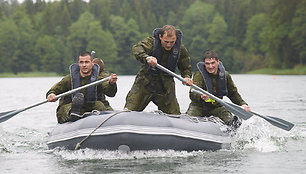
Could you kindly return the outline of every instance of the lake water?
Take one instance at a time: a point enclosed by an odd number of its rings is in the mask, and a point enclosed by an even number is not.
[[[55,111],[58,103],[47,103],[23,112],[4,122],[0,123],[0,173],[42,173],[46,174],[61,173],[236,173],[285,173],[306,173],[306,76],[283,76],[261,75],[233,75],[234,80],[242,96],[255,112],[281,118],[297,125],[289,132],[275,127],[259,117],[255,116],[244,122],[238,131],[231,149],[227,150],[186,152],[182,151],[138,151],[127,154],[115,151],[92,150],[88,149],[74,151],[55,149],[57,150],[48,150],[46,143],[48,133],[57,125]],[[62,78],[56,77],[46,78],[0,78],[0,112],[23,108],[45,100],[45,94],[51,86]],[[118,92],[115,98],[107,98],[115,110],[123,110],[126,95],[133,83],[135,76],[119,76],[118,83]],[[189,88],[176,81],[176,93],[182,112],[186,111],[190,101],[188,95]],[[150,104],[145,111],[152,111],[157,110],[156,105]]]

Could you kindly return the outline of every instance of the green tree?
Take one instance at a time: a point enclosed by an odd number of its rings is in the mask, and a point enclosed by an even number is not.
[[[25,5],[25,7],[27,14],[31,15],[35,13],[35,8],[34,4],[32,0],[26,0],[23,2]]]
[[[95,18],[94,17],[90,12],[86,11],[87,12],[84,12],[76,22],[72,23],[70,27],[69,28],[70,33],[67,38],[69,44],[72,50],[72,55],[74,55],[75,59],[75,61],[77,61],[77,57],[82,51],[86,50],[88,42],[87,43],[88,39],[87,38],[90,27],[89,23],[95,22]]]
[[[136,70],[138,67],[137,61],[132,58],[131,49],[133,44],[135,44],[140,39],[145,36],[143,36],[139,31],[139,26],[135,20],[133,18],[129,19],[127,23],[125,22],[124,18],[123,18],[119,16],[111,16],[110,32],[111,30],[112,32],[118,48],[118,56],[119,56],[121,60],[119,63],[121,67],[120,71],[125,74],[134,74]],[[137,68],[132,68],[135,67]]]
[[[263,29],[266,24],[267,15],[263,13],[259,13],[259,14],[254,15],[248,22],[247,30],[245,39],[243,43],[243,45],[246,49],[248,51],[254,53],[262,53],[260,49],[261,42],[259,38],[260,38],[259,36]]]
[[[109,0],[91,0],[89,3],[89,10],[93,15],[94,13],[95,18],[100,20],[101,25],[105,27],[110,25],[110,17],[112,13],[111,12],[111,5]]]
[[[168,14],[166,22],[168,23],[166,24],[170,24],[175,26],[179,25],[179,22],[178,22],[176,14],[172,11],[171,10]]]
[[[192,56],[191,63],[194,70],[196,69],[196,65],[198,62],[203,61],[203,57],[205,50],[209,49],[208,43],[207,40],[203,39],[200,35],[197,35],[192,38],[191,46],[190,44],[189,50],[193,53]]]
[[[215,5],[216,10],[223,16],[225,20],[228,25],[228,33],[232,37],[234,44],[235,42],[235,47],[240,47],[242,42],[243,42],[246,30],[248,19],[252,16],[259,12],[266,11],[268,6],[269,8],[270,1],[260,0],[216,0],[211,2]]]
[[[0,63],[0,72],[7,72],[34,71],[41,67],[44,71],[53,70],[57,72],[64,72],[68,70],[67,66],[76,59],[80,52],[86,49],[92,49],[97,51],[97,55],[102,54],[108,58],[107,66],[118,73],[136,73],[139,65],[131,55],[131,46],[146,36],[151,35],[153,29],[168,24],[174,25],[183,31],[183,44],[187,47],[192,59],[192,67],[195,68],[195,63],[202,59],[205,49],[215,49],[227,69],[232,72],[248,71],[254,68],[260,68],[266,66],[277,68],[289,68],[299,65],[304,65],[306,60],[305,42],[305,13],[306,9],[305,0],[192,0],[185,1],[171,0],[94,0],[87,1],[81,0],[62,0],[58,1],[32,0],[25,0],[21,3],[17,0],[0,0]],[[37,45],[38,37],[40,42],[45,41],[53,45]],[[41,53],[45,56],[43,63],[49,63],[49,65],[42,65],[40,58]],[[48,54],[43,52],[36,52],[35,50],[48,50]],[[53,60],[52,56],[59,60]]]
[[[44,10],[45,9],[47,4],[46,3],[44,0],[36,0],[36,1],[35,5],[34,3],[35,9],[36,12],[40,12]]]
[[[131,3],[129,0],[124,0],[122,7],[121,9],[120,7],[120,16],[121,16],[126,20],[127,20],[131,17],[133,16],[134,11],[132,10]]]
[[[69,27],[71,24],[71,19],[69,11],[67,6],[67,2],[66,4],[65,1],[62,0],[61,2],[61,6],[58,19],[58,22],[61,27],[63,32],[63,36],[66,37],[68,36],[69,32]]]
[[[11,68],[14,63],[14,60],[16,60],[15,53],[18,47],[18,42],[20,39],[19,31],[17,26],[13,20],[8,18],[3,19],[5,20],[0,20],[0,54],[0,63],[1,61],[0,68],[0,72],[10,72],[14,71]]]
[[[147,31],[147,26],[146,28],[147,22],[147,21],[142,12],[141,11],[137,11],[138,13],[136,20],[136,22],[137,20],[139,24],[142,24],[138,27],[140,27],[140,31],[143,32],[150,32],[152,31]]]
[[[123,49],[126,47],[125,44],[126,30],[127,30],[125,21],[123,17],[119,16],[112,15],[110,18],[110,22],[109,29],[113,34],[115,40],[118,47],[118,52],[120,57],[123,57],[126,50]]]
[[[197,0],[187,9],[185,14],[181,23],[183,34],[184,32],[184,41],[185,45],[191,45],[193,37],[198,35],[202,37],[203,39],[207,38],[208,34],[205,27],[207,23],[208,25],[212,20],[215,14],[216,13],[213,5],[201,2],[202,1]]]
[[[289,33],[291,28],[292,20],[299,1],[298,0],[294,1],[288,0],[274,0],[273,10],[274,9],[269,19],[268,23],[261,34],[262,43],[263,43],[262,47],[266,52],[266,56],[269,57],[270,62],[270,66],[274,68],[290,68],[294,66],[298,61],[298,57],[299,57],[298,53],[294,51],[294,48],[292,42],[289,37]]]
[[[136,21],[132,18],[127,22],[126,27],[126,31],[124,41],[124,49],[122,50],[123,56],[121,56],[121,60],[122,72],[124,74],[136,74],[138,70],[140,65],[138,61],[136,60],[132,54],[132,46],[138,42],[139,40],[144,38],[145,36],[139,32],[139,26]]]
[[[32,25],[31,21],[28,16],[24,11],[16,11],[16,13],[14,13],[13,18],[18,28],[19,38],[20,39],[15,41],[18,45],[14,54],[14,58],[13,62],[11,66],[13,73],[34,71],[36,69],[32,69],[32,65],[30,64],[35,64],[34,60],[33,62],[33,57],[37,56],[36,55],[34,51],[34,47],[36,38],[36,35]]]
[[[54,31],[56,27],[56,12],[54,8],[50,5],[44,9],[42,13],[42,17],[40,19],[39,24],[38,28],[39,27],[41,33],[49,34],[53,34]]]
[[[209,35],[208,30],[207,32],[207,27],[209,28],[208,23],[209,25],[212,21],[216,13],[213,5],[202,2],[198,0],[197,0],[187,9],[184,17],[181,23],[181,28],[183,32],[183,42],[184,44],[187,48],[192,58],[191,61],[193,69],[194,70],[196,70],[196,63],[201,60],[202,57],[205,50],[209,49],[213,49],[208,43],[207,39]]]
[[[120,72],[120,64],[118,55],[117,51],[117,47],[115,41],[111,32],[102,30],[99,21],[94,21],[89,24],[89,31],[87,37],[86,36],[88,45],[86,50],[93,50],[96,52],[96,56],[102,58],[104,62],[106,67],[111,67],[107,69],[110,70],[114,72]]]
[[[291,24],[292,25],[291,29],[292,28],[289,34],[289,36],[292,41],[292,42],[295,52],[297,52],[298,56],[298,61],[297,63],[301,65],[304,65],[306,61],[306,48],[305,50],[306,41],[306,1],[304,0],[297,5],[297,9],[295,12],[294,17]]]
[[[234,66],[235,60],[232,54],[233,49],[232,46],[234,44],[233,37],[230,37],[228,33],[228,26],[224,19],[225,18],[218,13],[213,17],[213,19],[211,23],[206,25],[206,29],[208,34],[207,40],[209,48],[215,50],[218,54],[223,63],[228,70],[234,70]]]
[[[159,24],[156,16],[155,13],[148,11],[147,10],[145,17],[146,15],[146,22],[145,31],[147,32],[151,32],[156,28],[160,28],[161,26]]]
[[[212,22],[206,25],[206,28],[208,35],[207,39],[208,43],[211,47],[219,52],[223,52],[228,43],[224,42],[226,41],[225,39],[227,36],[227,31],[228,27],[224,19],[221,15],[217,13],[213,18]]]
[[[72,22],[77,21],[80,15],[86,10],[87,6],[86,2],[85,2],[82,0],[72,0],[74,1],[70,1],[72,2],[68,4],[68,7],[70,15]]]
[[[62,57],[64,56],[65,48],[61,38],[57,38],[46,35],[44,35],[38,38],[35,46],[35,50],[39,58],[37,64],[37,68],[39,71],[46,72],[51,72],[64,73],[62,68],[62,64],[65,63],[69,63],[67,62],[62,62]]]

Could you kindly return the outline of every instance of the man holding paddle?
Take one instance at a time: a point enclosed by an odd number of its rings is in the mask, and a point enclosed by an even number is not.
[[[75,121],[82,118],[82,114],[86,112],[90,112],[93,110],[106,110],[106,108],[100,100],[97,100],[97,95],[98,97],[102,93],[106,94],[107,96],[114,97],[117,91],[117,87],[116,83],[117,79],[117,75],[112,73],[108,81],[108,82],[101,83],[96,85],[90,86],[78,92],[65,96],[60,99],[58,108],[57,109],[57,117],[58,123],[64,123],[70,121]],[[78,64],[72,64],[70,67],[70,74],[66,76],[59,82],[54,85],[46,94],[48,102],[55,102],[57,99],[56,95],[69,91],[94,82],[103,78],[99,74],[99,66],[93,62],[93,56],[88,52],[82,52],[79,57]]]
[[[102,59],[100,58],[94,58],[93,61],[94,63],[98,64],[100,68],[99,73],[99,75],[103,78],[105,78],[111,75],[111,73],[104,68],[104,63]],[[106,110],[113,111],[113,109],[110,105],[110,104],[107,100],[105,94],[101,93],[97,100],[99,100],[103,103],[106,108]]]
[[[244,100],[243,100],[238,92],[237,88],[232,79],[230,75],[225,69],[217,54],[214,51],[210,50],[204,54],[204,62],[199,62],[197,65],[199,71],[194,74],[193,80],[195,85],[205,90],[221,99],[226,96],[234,103],[242,107],[245,111],[251,112],[250,108]],[[227,124],[232,126],[236,128],[240,126],[240,121],[238,117],[234,116],[223,106],[219,103],[209,97],[208,95],[195,93],[190,90],[190,96],[191,102],[187,111],[187,115],[198,116],[217,116],[221,119]]]
[[[182,34],[180,30],[177,30],[173,25],[166,25],[161,28],[155,29],[153,32],[153,36],[146,38],[133,46],[132,50],[134,55],[143,65],[137,75],[134,83],[126,98],[125,108],[134,111],[142,111],[151,101],[158,106],[158,109],[169,114],[180,114],[180,110],[175,93],[175,85],[173,77],[159,70],[155,66],[159,63],[174,72],[177,66],[180,71],[182,76],[186,80],[182,83],[190,86],[192,84],[190,58],[186,48],[181,44]]]

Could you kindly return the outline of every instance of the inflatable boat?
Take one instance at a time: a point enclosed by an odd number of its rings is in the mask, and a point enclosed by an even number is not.
[[[193,117],[185,115],[170,115],[160,112],[147,112],[125,111],[110,111],[98,112],[89,114],[84,118],[78,120],[74,122],[69,122],[62,124],[58,124],[53,131],[49,133],[47,144],[50,149],[61,147],[68,149],[75,149],[84,148],[110,150],[121,150],[125,151],[146,150],[169,150],[169,149],[181,151],[212,150],[226,149],[230,148],[231,140],[231,128],[226,125],[219,119],[215,117],[203,118],[205,117]]]

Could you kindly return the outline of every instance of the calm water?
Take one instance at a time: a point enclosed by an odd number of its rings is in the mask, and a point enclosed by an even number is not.
[[[265,121],[255,116],[244,122],[237,134],[230,150],[186,152],[168,151],[137,151],[126,154],[115,151],[81,150],[76,151],[60,150],[47,150],[46,141],[49,133],[56,125],[55,109],[58,103],[47,103],[19,114],[7,121],[0,124],[0,173],[42,173],[46,174],[53,173],[188,173],[286,173],[306,173],[306,76],[282,76],[260,75],[233,75],[234,80],[242,96],[256,112],[282,118],[297,125],[289,132],[276,128]],[[0,78],[0,112],[23,108],[44,100],[46,91],[62,78],[55,77],[53,78]],[[127,92],[131,87],[135,76],[119,76],[118,83],[119,90],[115,98],[109,98],[111,105],[117,110],[122,110]],[[176,80],[177,94],[182,113],[186,111],[190,101],[188,97],[188,87],[183,86],[180,82]],[[151,103],[145,110],[150,111],[158,109]]]

